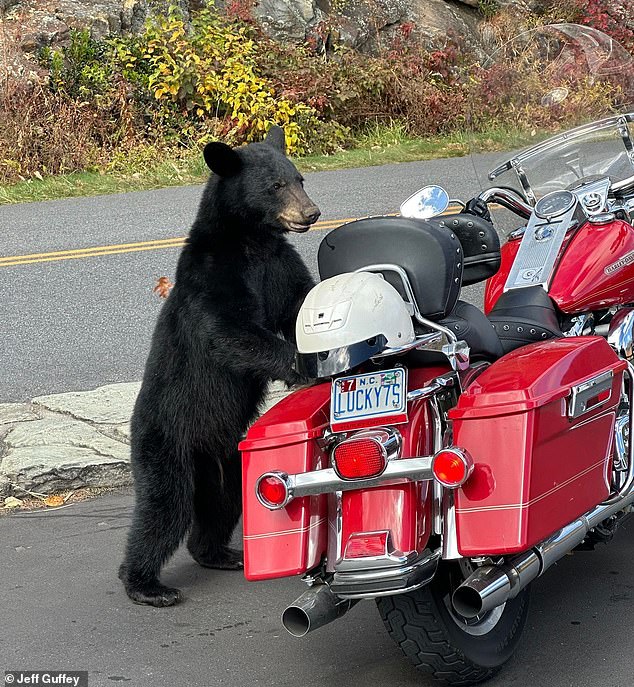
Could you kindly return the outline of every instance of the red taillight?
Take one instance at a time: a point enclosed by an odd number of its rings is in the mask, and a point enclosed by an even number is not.
[[[275,509],[283,507],[287,502],[289,498],[289,492],[287,483],[283,474],[268,473],[260,477],[256,485],[256,495],[261,504],[270,509]]]
[[[379,475],[384,471],[387,464],[387,454],[382,444],[375,438],[365,437],[353,438],[344,441],[335,447],[333,454],[333,466],[338,475],[343,479],[371,478]]]
[[[464,484],[470,475],[473,469],[473,461],[470,455],[466,451],[456,448],[450,448],[442,450],[435,455],[432,466],[434,477],[441,485],[450,488],[456,488]]]
[[[346,546],[344,558],[350,559],[385,556],[387,555],[388,535],[390,534],[386,531],[379,531],[381,532],[359,533],[351,535]]]

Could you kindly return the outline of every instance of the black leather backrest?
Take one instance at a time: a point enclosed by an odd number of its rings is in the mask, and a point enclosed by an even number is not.
[[[398,217],[374,217],[351,222],[332,231],[321,242],[318,255],[319,272],[322,280],[346,272],[351,272],[368,265],[384,263],[395,264],[403,268],[409,277],[416,299],[422,314],[431,319],[440,319],[447,316],[453,309],[460,293],[464,261],[462,247],[455,233],[440,227],[435,219],[431,221]],[[389,272],[384,272],[386,280],[404,296],[400,280]]]
[[[462,284],[466,286],[483,281],[492,276],[499,270],[501,262],[500,239],[492,223],[480,217],[465,213],[458,214],[435,218],[431,221],[447,228],[456,233],[462,245],[465,260]]]

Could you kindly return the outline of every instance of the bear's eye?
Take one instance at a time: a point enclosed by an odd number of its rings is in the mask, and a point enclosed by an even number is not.
[[[279,190],[285,186],[286,184],[283,182],[275,182],[273,185],[274,190]]]

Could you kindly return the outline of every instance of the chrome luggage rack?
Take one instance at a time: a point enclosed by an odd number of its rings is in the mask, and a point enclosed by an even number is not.
[[[425,348],[434,350],[438,350],[446,356],[454,370],[463,370],[469,368],[469,347],[465,341],[457,339],[456,335],[449,329],[424,317],[421,312],[416,300],[408,275],[402,267],[394,264],[385,263],[368,265],[358,269],[354,272],[370,272],[375,273],[392,272],[400,278],[405,296],[404,301],[410,315],[421,325],[433,330],[433,333],[418,336],[414,341],[400,347],[386,349],[372,358],[377,359],[402,353],[412,350]],[[438,343],[442,343],[440,347],[436,347]],[[443,344],[443,337],[447,341]]]

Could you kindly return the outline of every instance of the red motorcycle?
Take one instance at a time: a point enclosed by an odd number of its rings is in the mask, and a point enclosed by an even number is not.
[[[284,611],[281,621],[297,638],[340,617],[361,599],[375,599],[388,632],[417,667],[448,683],[466,685],[487,679],[514,653],[527,618],[531,582],[569,552],[609,541],[634,501],[634,450],[628,436],[634,412],[634,111],[581,125],[542,141],[503,161],[488,175],[492,185],[454,213],[446,213],[450,198],[439,186],[426,187],[403,204],[400,217],[374,217],[351,222],[330,232],[321,243],[318,258],[321,281],[308,295],[297,320],[298,371],[318,381],[289,395],[259,419],[242,442],[245,575],[250,580],[302,575],[309,589]],[[536,46],[543,52],[545,30],[550,60],[556,38],[560,65],[572,44],[576,61],[598,31],[566,25],[540,30]],[[523,219],[523,227],[511,233],[502,249],[489,210],[502,207]],[[461,287],[486,280],[485,312],[459,299]],[[614,45],[610,55],[594,50],[593,74],[615,56]],[[562,85],[548,96],[560,106]],[[618,56],[632,74],[631,57]]]

